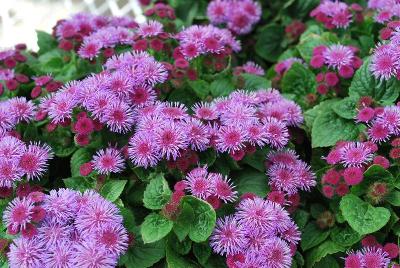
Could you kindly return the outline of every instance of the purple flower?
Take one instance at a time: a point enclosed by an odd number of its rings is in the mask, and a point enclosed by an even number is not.
[[[42,258],[43,250],[43,246],[36,238],[30,239],[20,238],[16,238],[10,246],[10,250],[7,255],[9,262],[10,268],[16,268],[25,267],[38,268],[43,267],[43,262]]]
[[[92,163],[95,170],[101,174],[117,173],[121,172],[124,168],[124,160],[121,154],[117,149],[113,148],[106,148],[108,149],[103,149],[99,150],[93,158]]]
[[[113,255],[107,254],[106,248],[104,246],[100,246],[94,241],[85,241],[85,242],[77,244],[75,248],[76,252],[74,255],[74,267],[91,268],[112,268],[116,267],[117,263],[117,258]]]
[[[238,222],[236,218],[231,216],[226,216],[228,217],[218,219],[216,225],[215,229],[210,237],[210,244],[214,251],[215,252],[222,255],[231,255],[236,254],[242,251],[245,245],[245,231],[243,226]]]

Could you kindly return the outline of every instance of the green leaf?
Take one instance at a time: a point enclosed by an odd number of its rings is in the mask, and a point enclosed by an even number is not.
[[[210,91],[210,84],[203,80],[197,80],[195,81],[188,81],[189,86],[191,87],[199,98],[204,99],[209,95]]]
[[[287,71],[283,77],[281,84],[283,93],[288,93],[296,95],[296,100],[303,106],[307,105],[306,104],[305,96],[310,93],[316,93],[316,82],[314,73],[302,64],[298,63],[294,63],[291,68]]]
[[[351,228],[347,226],[343,228],[341,227],[335,227],[331,232],[330,237],[332,240],[334,242],[345,247],[349,247],[361,240],[362,236]]]
[[[211,255],[211,250],[210,246],[206,243],[195,243],[193,246],[193,252],[199,263],[204,266],[206,262],[207,262]]]
[[[171,231],[173,226],[173,222],[159,214],[154,213],[150,213],[152,214],[147,215],[144,221],[141,226],[141,232],[143,240],[145,244],[150,243],[152,243],[160,240],[166,236]]]
[[[333,111],[338,115],[343,118],[352,120],[356,117],[357,113],[356,108],[358,100],[354,98],[348,97],[347,97],[338,102],[334,103],[332,106]]]
[[[313,248],[307,255],[306,261],[308,268],[314,267],[315,263],[316,263],[322,260],[325,256],[339,252],[341,252],[345,250],[342,246],[337,244],[330,240],[328,240],[323,243],[317,247]]]
[[[285,34],[284,27],[276,24],[271,24],[264,26],[256,37],[257,43],[256,41],[255,50],[258,56],[259,56],[267,61],[273,62],[277,60],[280,54],[284,51],[285,47],[282,47],[282,42],[284,38]]]
[[[165,179],[163,174],[156,174],[155,176],[150,182],[147,186],[145,191],[144,194],[143,201],[144,205],[146,208],[155,210],[156,209],[161,209],[169,200],[172,193],[170,189],[169,188],[167,181]]]
[[[122,193],[125,186],[127,182],[127,180],[110,180],[105,183],[101,189],[100,192],[103,197],[112,202],[116,201],[120,196]]]
[[[189,204],[192,208],[194,213],[194,217],[190,226],[189,234],[189,238],[193,241],[198,243],[207,240],[211,234],[214,228],[216,221],[216,214],[214,210],[210,204],[204,201],[199,199],[192,196],[184,196],[181,202]]]
[[[49,51],[57,47],[57,43],[58,44],[56,40],[52,35],[47,33],[43,31],[37,31],[39,30],[36,31],[37,35],[37,42],[39,49],[38,54],[41,55],[44,53]]]
[[[355,195],[359,196],[366,193],[368,189],[369,186],[373,183],[377,181],[384,181],[388,183],[391,183],[395,181],[393,176],[390,172],[379,165],[371,165],[364,173],[364,177],[363,181],[359,184],[352,187],[351,189],[351,193]]]
[[[340,268],[339,264],[337,262],[334,257],[333,257],[329,255],[323,258],[319,262],[315,264],[314,268],[327,268],[325,267],[334,268]]]
[[[337,141],[344,140],[354,140],[358,137],[359,131],[354,122],[350,120],[343,119],[331,110],[327,110],[327,111],[317,116],[313,124],[312,129],[312,148],[323,147],[327,147],[335,145]]]
[[[64,179],[63,180],[66,187],[68,188],[82,192],[83,192],[89,189],[94,189],[96,186],[96,182],[93,178],[89,177],[85,177],[77,176],[76,177],[72,177]]]
[[[128,268],[144,268],[151,267],[165,256],[165,241],[159,241],[154,243],[144,244],[142,240],[141,241],[140,236],[135,238],[135,242],[134,246],[128,248],[127,253],[122,256],[120,262]]]
[[[290,6],[289,10],[291,15],[297,18],[302,19],[309,15],[310,11],[318,5],[319,1],[317,0],[296,0],[294,4]]]
[[[316,118],[321,114],[328,113],[326,112],[331,112],[331,107],[339,100],[337,99],[331,99],[322,102],[315,106],[311,109],[307,110],[304,114],[304,117],[306,125],[309,129],[312,129],[312,127]]]
[[[267,154],[269,150],[266,148],[265,148],[261,150],[258,150],[252,154],[247,154],[242,160],[243,163],[245,163],[261,172],[265,173],[265,159],[264,159]]]
[[[193,242],[189,239],[186,239],[182,241],[180,241],[172,232],[168,237],[167,242],[168,240],[168,246],[174,250],[176,252],[181,255],[187,255],[190,251],[192,247]]]
[[[136,227],[134,213],[133,215],[132,210],[124,207],[119,207],[120,212],[123,217],[123,220],[125,228],[130,232],[134,232],[134,231]]]
[[[352,194],[348,194],[341,199],[340,205],[340,209],[345,219],[351,227],[361,235],[363,235],[375,232],[381,229],[389,221],[390,217],[390,211],[383,207],[374,207],[368,203],[365,202],[356,196]]]
[[[228,78],[221,78],[216,80],[215,80],[211,83],[210,88],[211,94],[215,97],[226,96],[230,94],[230,93],[234,91],[235,87],[231,80]]]
[[[369,96],[380,103],[385,105],[389,105],[394,103],[399,96],[399,90],[400,83],[397,79],[393,78],[387,81],[383,80],[376,80],[369,70],[370,58],[366,58],[362,66],[356,72],[349,88],[349,96],[357,99],[363,96]]]
[[[327,230],[322,230],[318,228],[314,222],[310,222],[305,228],[302,232],[301,243],[301,248],[305,251],[316,246],[320,244],[327,239],[331,231]]]
[[[71,170],[71,174],[73,177],[76,176],[80,176],[80,166],[85,163],[90,161],[92,157],[91,153],[86,149],[85,148],[81,148],[77,150],[76,150],[72,156],[70,162]]]
[[[182,203],[181,207],[181,211],[174,223],[173,230],[176,235],[180,241],[183,241],[187,235],[188,235],[190,230],[190,226],[193,220],[194,216],[194,212],[192,206],[187,203]]]
[[[293,218],[295,222],[300,229],[301,230],[305,227],[310,217],[310,213],[309,213],[306,211],[301,209],[297,209],[294,215],[293,214]]]
[[[261,197],[265,197],[268,190],[268,180],[266,175],[262,172],[256,170],[252,168],[247,168],[238,172],[234,177],[235,182],[237,191],[241,194],[249,192],[254,193]]]
[[[266,89],[271,87],[271,81],[270,81],[264,77],[256,75],[245,73],[241,74],[245,81],[245,85],[244,88],[248,90],[255,90],[262,89]]]
[[[177,253],[173,248],[169,247],[167,247],[166,253],[166,257],[167,267],[170,268],[195,268],[196,266],[188,260],[187,260],[182,256]]]
[[[328,45],[329,43],[328,41],[323,38],[320,34],[316,33],[309,33],[305,32],[302,36],[298,45],[297,44],[297,48],[300,54],[305,61],[308,62],[311,60],[313,51],[314,48],[321,45]]]
[[[395,190],[393,191],[391,191],[388,196],[385,197],[385,200],[391,204],[391,205],[396,206],[400,206],[400,192]]]

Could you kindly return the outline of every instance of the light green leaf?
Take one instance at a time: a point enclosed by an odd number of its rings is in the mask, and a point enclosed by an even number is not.
[[[344,140],[354,140],[358,137],[359,131],[357,127],[353,121],[344,119],[340,117],[335,113],[331,110],[328,110],[323,113],[317,116],[313,124],[312,129],[312,148],[323,147],[327,147],[335,145],[337,141]]]
[[[122,193],[125,186],[127,182],[127,180],[110,180],[105,183],[101,189],[100,192],[103,197],[112,202],[116,201],[120,196]]]
[[[375,232],[381,229],[389,221],[390,217],[390,211],[383,207],[374,207],[368,203],[363,201],[358,197],[352,194],[348,194],[341,199],[340,205],[340,209],[344,218],[348,222],[351,227],[361,235],[363,235]]]
[[[170,189],[169,188],[167,181],[165,179],[163,174],[155,174],[155,175],[146,188],[143,199],[144,206],[149,209],[161,209],[169,200],[172,193]]]
[[[207,240],[211,234],[214,228],[216,221],[216,215],[215,211],[210,204],[204,201],[199,199],[192,196],[186,196],[182,198],[182,203],[188,203],[192,208],[194,213],[194,217],[191,226],[190,225],[189,237],[191,240],[198,243]]]
[[[152,214],[147,215],[144,221],[141,226],[141,232],[144,244],[151,243],[152,243],[160,240],[169,234],[169,233],[172,229],[173,225],[173,222],[159,214],[155,213],[150,213]]]
[[[357,99],[363,96],[370,96],[376,101],[382,104],[389,105],[394,103],[399,96],[400,91],[399,90],[400,83],[397,79],[393,78],[387,81],[383,80],[376,80],[372,74],[369,69],[370,58],[366,58],[362,66],[356,72],[354,76],[351,84],[349,88],[349,96]]]
[[[85,148],[81,148],[77,150],[76,150],[72,156],[71,159],[70,163],[71,169],[71,174],[73,177],[76,176],[80,176],[80,166],[85,163],[90,161],[92,157],[91,153],[86,149]]]

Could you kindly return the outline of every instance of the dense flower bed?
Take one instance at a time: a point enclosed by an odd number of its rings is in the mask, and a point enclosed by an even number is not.
[[[2,214],[0,236],[0,263],[5,267],[71,267],[94,268],[121,267],[203,267],[256,268],[322,267],[375,268],[398,267],[400,225],[398,216],[400,203],[399,162],[400,157],[399,54],[399,1],[304,1],[205,0],[161,1],[141,0],[147,22],[140,24],[130,17],[110,17],[79,13],[56,23],[51,34],[38,31],[38,51],[29,51],[23,43],[0,51],[0,205]]]

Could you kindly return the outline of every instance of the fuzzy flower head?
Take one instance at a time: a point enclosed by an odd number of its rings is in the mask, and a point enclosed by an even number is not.
[[[124,168],[124,161],[123,157],[119,151],[117,149],[113,148],[106,148],[108,149],[103,149],[99,150],[93,158],[92,163],[95,170],[101,174],[117,173],[121,172]]]
[[[116,266],[119,256],[127,250],[128,244],[128,237],[126,229],[122,226],[122,218],[117,207],[92,190],[82,193],[66,189],[51,190],[50,195],[45,195],[43,200],[35,203],[28,199],[15,199],[6,210],[3,217],[7,223],[21,225],[22,229],[22,237],[16,236],[11,243],[9,252],[7,256],[11,267],[52,267],[61,268],[84,267],[96,267],[100,268]],[[38,206],[44,210],[45,218],[36,221],[34,225],[28,221],[35,220],[35,210]],[[36,231],[33,237],[25,237],[23,223],[34,227]]]
[[[316,9],[312,10],[310,15],[320,22],[324,24],[326,28],[330,29],[333,28],[347,28],[350,24],[352,20],[352,14],[347,4],[343,2],[337,1],[321,1],[320,5]]]
[[[212,24],[216,25],[221,24],[226,24],[228,28],[238,34],[246,34],[250,32],[256,23],[260,20],[261,16],[261,7],[258,2],[251,0],[240,1],[230,0],[215,0],[210,2],[207,8],[207,15]]]

